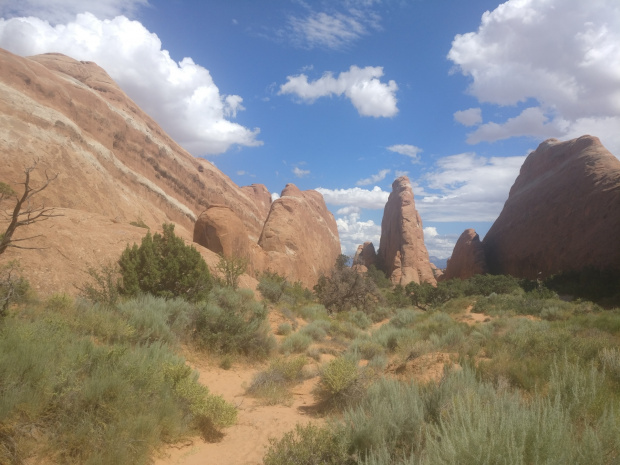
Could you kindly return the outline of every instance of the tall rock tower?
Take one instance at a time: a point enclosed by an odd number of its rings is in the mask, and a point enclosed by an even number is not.
[[[385,207],[382,222],[382,229],[377,259],[379,266],[394,284],[406,285],[411,282],[421,283],[425,282],[435,285],[436,281],[425,245],[421,218],[415,207],[414,196],[408,176],[403,176],[396,179],[392,185],[392,190]]]

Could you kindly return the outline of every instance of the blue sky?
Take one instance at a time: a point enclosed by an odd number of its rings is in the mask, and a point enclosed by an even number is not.
[[[344,0],[336,1],[266,0],[0,0],[0,46],[23,56],[54,51],[100,64],[141,107],[154,117],[167,132],[194,155],[206,157],[240,185],[263,183],[276,196],[290,181],[302,189],[319,189],[337,220],[344,252],[352,255],[357,244],[371,239],[377,247],[383,208],[395,177],[406,173],[412,181],[416,204],[424,222],[426,245],[431,255],[447,258],[462,230],[473,226],[483,237],[501,209],[525,156],[546,138],[568,139],[588,133],[598,136],[613,154],[620,155],[620,3],[616,0],[467,0]]]

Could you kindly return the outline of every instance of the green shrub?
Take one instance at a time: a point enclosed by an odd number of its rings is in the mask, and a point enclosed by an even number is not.
[[[306,358],[303,356],[299,356],[290,359],[278,358],[272,361],[267,369],[255,375],[247,391],[250,394],[263,399],[269,406],[288,401],[291,396],[288,388],[304,379],[303,369],[306,364]]]
[[[153,295],[167,298],[180,297],[190,301],[198,301],[206,299],[212,286],[210,274],[207,266],[199,252],[191,246],[187,246],[182,239],[174,235],[174,224],[163,224],[163,236],[158,233],[151,235],[150,230],[142,240],[140,247],[135,243],[130,249],[128,245],[119,260],[120,273],[122,277],[121,294],[130,296],[134,296],[140,293],[149,293]]]
[[[270,439],[270,447],[263,460],[263,465],[353,465],[357,462],[348,454],[348,441],[344,431],[335,431],[326,427],[320,427],[310,424],[304,426],[296,425],[295,431],[288,432],[280,440]]]
[[[303,334],[310,336],[314,341],[321,341],[325,339],[327,335],[327,331],[331,328],[330,322],[326,320],[315,320],[302,328],[298,333]]]
[[[277,334],[279,335],[288,336],[286,335],[292,334],[291,333],[293,329],[291,324],[287,322],[286,322],[279,324],[277,330]]]
[[[346,266],[345,256],[342,256],[338,258],[330,276],[323,275],[319,277],[318,282],[314,287],[314,291],[320,303],[324,305],[330,313],[345,311],[354,308],[364,311],[370,311],[378,305],[382,301],[382,296],[374,282],[369,278]]]
[[[350,311],[348,312],[343,312],[338,314],[338,318],[342,320],[350,322],[356,326],[361,329],[367,329],[371,326],[371,321],[365,313],[361,311]]]
[[[288,285],[286,278],[278,274],[279,273],[267,270],[259,276],[259,283],[257,288],[261,294],[263,298],[268,300],[273,303],[279,302],[283,294],[285,289]]]
[[[369,360],[379,355],[385,354],[385,349],[382,345],[366,336],[367,337],[361,338],[356,338],[350,345],[348,350],[355,353],[359,354],[360,358],[365,360]]]
[[[310,335],[299,332],[288,335],[282,342],[280,346],[280,351],[285,354],[294,353],[301,353],[307,350],[310,345],[312,344],[313,340]]]
[[[367,316],[371,319],[372,322],[377,323],[382,321],[390,317],[393,313],[393,309],[389,307],[385,306],[379,306],[366,312]]]
[[[122,282],[119,268],[117,264],[111,263],[104,264],[97,268],[93,267],[88,268],[87,273],[91,279],[78,287],[81,297],[94,303],[98,303],[109,306],[115,306],[120,298],[119,288]]]
[[[250,260],[246,257],[230,256],[228,257],[220,253],[220,259],[216,266],[216,269],[218,273],[218,277],[221,285],[235,289],[238,289],[239,280],[240,276],[245,273]]]
[[[128,300],[117,305],[117,312],[124,317],[128,323],[134,329],[132,341],[142,343],[151,343],[157,341],[163,342],[173,347],[178,345],[182,342],[188,340],[196,318],[196,306],[180,298],[172,299],[166,299],[146,294]]]
[[[369,278],[375,283],[378,288],[385,289],[390,288],[392,285],[391,281],[388,279],[383,271],[378,269],[375,265],[370,265],[365,275]]]
[[[302,318],[307,321],[311,321],[319,319],[327,320],[329,318],[327,311],[323,305],[319,304],[312,304],[303,306],[299,309],[299,313]]]
[[[252,291],[243,290],[235,290],[231,288],[215,288],[211,293],[207,302],[198,305],[197,310],[195,340],[199,347],[221,354],[240,354],[250,357],[260,359],[266,358],[274,348],[276,343],[267,323],[267,309],[263,304],[254,300]]]
[[[29,282],[20,275],[21,271],[21,266],[17,260],[13,260],[0,266],[0,318],[5,317],[11,304],[24,301],[26,298],[30,289]]]
[[[311,290],[303,286],[303,284],[298,281],[293,283],[289,283],[284,290],[284,294],[281,299],[289,304],[297,306],[310,301],[314,300],[314,296]]]
[[[358,367],[357,361],[349,357],[342,356],[334,359],[321,368],[320,373],[320,380],[315,392],[316,399],[324,408],[342,408],[353,405],[362,398],[369,382],[367,371]]]
[[[396,311],[396,315],[392,317],[389,324],[397,328],[402,328],[407,327],[413,324],[420,316],[420,312],[412,309],[401,309]]]
[[[72,314],[50,313],[34,321],[8,319],[0,331],[0,456],[5,464],[2,449],[6,443],[19,448],[12,456],[29,456],[35,461],[41,457],[52,458],[55,463],[86,464],[150,463],[152,452],[164,442],[172,442],[200,430],[205,423],[215,430],[235,422],[236,409],[219,397],[210,395],[207,388],[197,383],[198,376],[163,343],[146,344],[110,343],[96,339],[75,331],[84,328],[75,322]],[[34,428],[38,431],[37,441],[29,442],[24,432]],[[113,314],[102,306],[102,312],[109,318],[123,319],[119,314]],[[4,431],[9,437],[1,438]]]
[[[600,351],[599,355],[600,361],[606,373],[613,379],[617,382],[620,382],[620,349],[616,348],[605,348]]]
[[[520,290],[521,288],[519,280],[513,276],[505,275],[492,275],[488,274],[480,275],[475,275],[467,280],[467,284],[465,288],[465,294],[470,296],[475,295],[489,296],[493,293],[498,294],[509,294]]]

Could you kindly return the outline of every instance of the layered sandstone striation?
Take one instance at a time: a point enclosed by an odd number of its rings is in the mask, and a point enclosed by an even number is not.
[[[392,185],[392,189],[385,207],[382,222],[382,229],[379,249],[377,255],[377,262],[388,278],[395,284],[405,285],[411,282],[436,284],[436,280],[431,266],[428,253],[424,243],[423,228],[421,218],[415,207],[414,197],[410,182],[407,176],[403,176],[396,179]]]
[[[441,277],[441,281],[455,278],[466,279],[478,274],[486,274],[488,271],[484,250],[478,234],[472,229],[467,229],[461,235],[457,241],[451,257],[448,261],[445,272]]]
[[[148,229],[133,227],[130,223],[145,224],[153,230],[158,230],[163,222],[173,222],[178,235],[190,242],[194,236],[194,224],[204,225],[201,237],[208,237],[209,248],[196,245],[211,266],[218,261],[217,253],[228,251],[236,255],[249,253],[253,270],[271,269],[279,272],[285,260],[281,257],[273,264],[257,243],[272,209],[271,196],[266,187],[258,184],[241,188],[209,162],[192,156],[174,141],[116,85],[103,69],[91,62],[81,62],[59,54],[48,54],[25,58],[0,50],[0,179],[19,190],[24,168],[38,160],[37,168],[32,174],[32,185],[40,185],[46,173],[58,173],[58,178],[35,198],[36,202],[59,208],[65,216],[48,220],[32,230],[45,227],[46,252],[38,252],[38,270],[61,268],[60,283],[47,283],[31,267],[25,268],[25,275],[42,293],[75,291],[74,285],[84,281],[88,267],[117,260],[120,246],[98,247],[118,238],[127,243],[138,242]],[[290,278],[310,285],[334,264],[331,255],[339,242],[335,222],[325,211],[315,215],[328,232],[322,236],[327,243],[312,243],[319,255],[323,250],[332,262],[326,268],[319,262],[303,262],[285,266]],[[13,249],[4,254],[3,259],[17,258],[26,263],[33,252]],[[295,211],[289,215],[300,230],[309,229]],[[286,255],[291,261],[312,259],[312,254],[299,253]],[[307,196],[317,205],[323,198],[316,192]],[[83,250],[77,263],[74,249]],[[71,231],[71,241],[59,231]],[[304,248],[303,242],[297,242],[298,249]],[[101,240],[108,233],[111,241]]]
[[[537,149],[528,156],[523,165],[500,215],[482,241],[490,272],[529,278],[545,277],[562,271],[579,270],[588,267],[603,269],[620,267],[620,161],[600,144],[599,138],[586,135],[576,139],[563,142],[553,139],[541,143]]]

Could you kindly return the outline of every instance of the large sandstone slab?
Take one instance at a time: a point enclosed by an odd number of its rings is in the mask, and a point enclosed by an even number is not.
[[[516,180],[500,215],[482,241],[490,272],[530,278],[545,277],[559,272],[593,267],[602,269],[620,267],[620,161],[607,150],[596,137],[584,136],[577,139],[561,142],[555,139],[545,141],[527,157]]]
[[[284,254],[271,263],[257,243],[272,209],[271,196],[265,186],[258,184],[241,188],[208,161],[194,157],[176,143],[118,87],[102,68],[91,62],[81,62],[57,53],[25,58],[0,50],[0,180],[16,187],[23,181],[23,169],[38,159],[38,167],[32,174],[33,186],[39,185],[45,178],[45,173],[58,173],[58,178],[37,197],[36,202],[73,212],[73,226],[69,229],[78,242],[92,243],[93,248],[85,248],[78,264],[75,256],[64,252],[62,241],[67,239],[54,228],[44,231],[51,249],[63,251],[60,255],[37,253],[39,270],[69,270],[121,252],[117,247],[108,248],[99,258],[95,240],[105,244],[104,236],[116,237],[118,230],[145,232],[141,227],[136,231],[130,223],[144,223],[155,231],[165,222],[176,223],[175,232],[189,242],[193,239],[195,222],[206,211],[225,213],[226,218],[218,217],[215,222],[225,235],[233,230],[238,240],[232,245],[228,236],[212,237],[213,248],[209,256],[210,265],[217,257],[216,252],[227,249],[249,253],[252,260],[251,270],[268,268],[289,273],[289,278],[312,285],[320,273],[328,270],[311,253]],[[312,241],[300,234],[290,233],[290,241],[297,237],[316,248],[313,253],[332,261],[333,250],[339,242],[334,219],[318,208],[308,209],[312,214],[304,218],[322,222],[329,234],[319,236],[327,242]],[[316,231],[315,226],[307,227],[301,212],[295,221],[299,230]],[[30,263],[29,251],[13,251],[11,257]],[[323,200],[318,192],[304,196],[307,203],[319,204]],[[39,285],[42,292],[64,289],[55,282]],[[47,282],[37,273],[34,284]],[[60,219],[45,224],[63,224],[65,220]],[[63,271],[53,278],[63,280]],[[73,274],[66,274],[67,280],[74,280]]]

